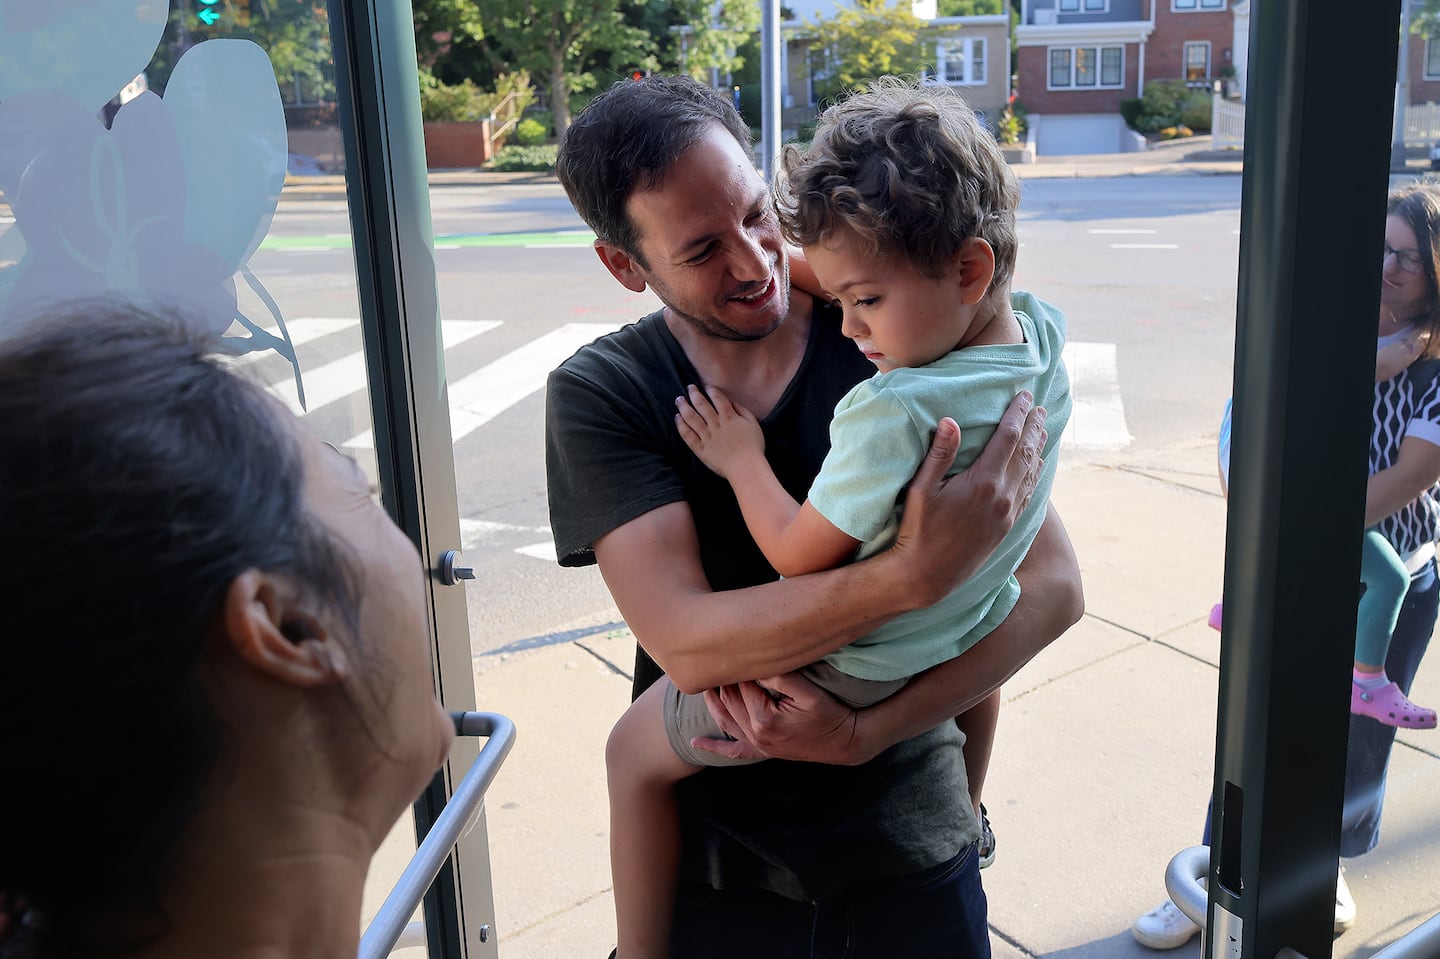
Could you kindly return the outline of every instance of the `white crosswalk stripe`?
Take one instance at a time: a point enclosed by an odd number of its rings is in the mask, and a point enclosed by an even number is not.
[[[450,385],[449,392],[452,440],[458,442],[509,408],[542,388],[549,373],[577,350],[600,336],[618,329],[621,323],[571,323],[545,334]],[[351,448],[373,448],[373,435],[367,431],[350,439],[344,446]]]
[[[542,388],[549,372],[580,347],[619,327],[618,323],[570,323],[542,335],[449,384],[452,436],[456,443]],[[1071,379],[1073,411],[1061,445],[1070,450],[1112,450],[1126,447],[1130,441],[1119,384],[1116,344],[1073,342],[1067,344],[1062,355]],[[365,389],[364,358],[357,335],[353,352],[304,372],[308,407],[311,411]],[[548,528],[461,518],[462,547],[465,551],[520,538],[525,544],[511,549],[516,553],[553,564],[556,552]],[[298,348],[330,335],[358,328],[357,319],[297,318],[288,323],[292,339]],[[447,351],[501,326],[495,321],[442,321],[442,334]],[[293,381],[284,377],[269,389],[297,413],[301,413]],[[360,448],[373,447],[373,438],[368,431],[354,437],[344,445]],[[255,362],[261,356],[249,355],[235,360],[238,365]]]
[[[1119,383],[1115,344],[1070,342],[1065,346],[1062,356],[1071,380],[1072,415],[1061,442],[1061,449],[1115,450],[1128,446],[1132,439],[1127,428]]]

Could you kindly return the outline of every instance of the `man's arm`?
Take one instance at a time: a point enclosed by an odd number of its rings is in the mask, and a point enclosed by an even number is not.
[[[595,556],[621,614],[644,647],[680,689],[689,692],[793,670],[869,632],[902,612],[931,605],[974,572],[1005,536],[1034,489],[1044,438],[1043,415],[1026,392],[1009,406],[989,443],[969,469],[950,479],[943,477],[958,448],[959,432],[953,421],[943,420],[908,494],[897,543],[889,550],[861,563],[734,591],[712,592],[703,570],[695,528],[688,506],[678,502],[656,508],[595,541]]]
[[[1083,595],[1076,558],[1060,519],[1053,506],[1016,574],[1022,588],[1020,600],[1003,623],[964,654],[919,674],[897,693],[870,708],[853,711],[800,676],[784,676],[707,691],[707,702],[723,728],[736,742],[712,740],[708,747],[721,755],[756,756],[838,764],[856,764],[868,761],[892,744],[931,729],[973,706],[1010,678],[1026,663],[1074,624],[1083,613]],[[784,695],[777,700],[770,691]]]

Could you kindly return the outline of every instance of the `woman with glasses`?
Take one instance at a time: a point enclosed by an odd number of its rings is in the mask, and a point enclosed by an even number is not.
[[[1409,705],[1408,695],[1440,613],[1440,581],[1436,571],[1435,546],[1440,527],[1440,327],[1440,183],[1422,182],[1397,189],[1388,197],[1377,335],[1377,364],[1365,515],[1366,543],[1362,556],[1362,574],[1369,592],[1382,592],[1388,578],[1396,598],[1379,627],[1389,645],[1384,653],[1365,652],[1357,640],[1356,666],[1369,665]],[[1340,855],[1348,859],[1369,852],[1378,841],[1388,762],[1397,726],[1421,729],[1421,711],[1409,715],[1410,722],[1388,722],[1367,709],[1355,709],[1365,687],[1352,683],[1352,713],[1349,732]],[[1177,949],[1200,931],[1168,898],[1135,921],[1131,931],[1139,942],[1153,949]],[[1355,906],[1342,873],[1337,882],[1334,932],[1341,933],[1355,922]],[[1221,458],[1222,483],[1228,470],[1228,449]],[[1211,842],[1208,813],[1202,843]],[[1387,573],[1382,568],[1386,558],[1395,567]],[[1363,655],[1379,662],[1361,663]]]

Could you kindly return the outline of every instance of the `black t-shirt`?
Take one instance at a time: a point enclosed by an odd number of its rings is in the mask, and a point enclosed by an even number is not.
[[[794,899],[823,898],[867,879],[913,872],[945,861],[979,834],[968,800],[959,732],[948,722],[857,767],[770,761],[749,766],[705,770],[681,783],[680,795],[685,824],[684,880],[725,888],[757,886]],[[750,537],[729,483],[709,471],[687,448],[674,426],[675,398],[701,379],[657,312],[583,348],[550,375],[547,394],[547,465],[551,524],[561,565],[591,565],[594,540],[659,506],[685,500],[694,516],[704,570],[718,592],[772,581],[778,577]],[[781,483],[802,501],[829,448],[829,422],[839,398],[875,369],[840,331],[839,313],[817,302],[805,356],[794,379],[763,425],[767,458]],[[641,650],[636,669],[636,694],[660,674]]]

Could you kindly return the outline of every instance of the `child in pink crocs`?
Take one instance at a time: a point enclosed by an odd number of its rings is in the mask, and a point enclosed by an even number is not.
[[[1410,582],[1410,572],[1392,545],[1374,528],[1365,533],[1362,547],[1361,580],[1365,588],[1358,605],[1356,647],[1352,679],[1351,712],[1400,728],[1428,729],[1437,727],[1437,711],[1413,703],[1385,673],[1384,665],[1390,643]],[[1393,378],[1415,361],[1426,344],[1426,337],[1414,335],[1383,344],[1377,351],[1376,372],[1377,383]],[[1222,493],[1227,495],[1231,424],[1231,404],[1227,400],[1218,445]],[[1220,630],[1223,605],[1217,603],[1210,612],[1209,626]]]

